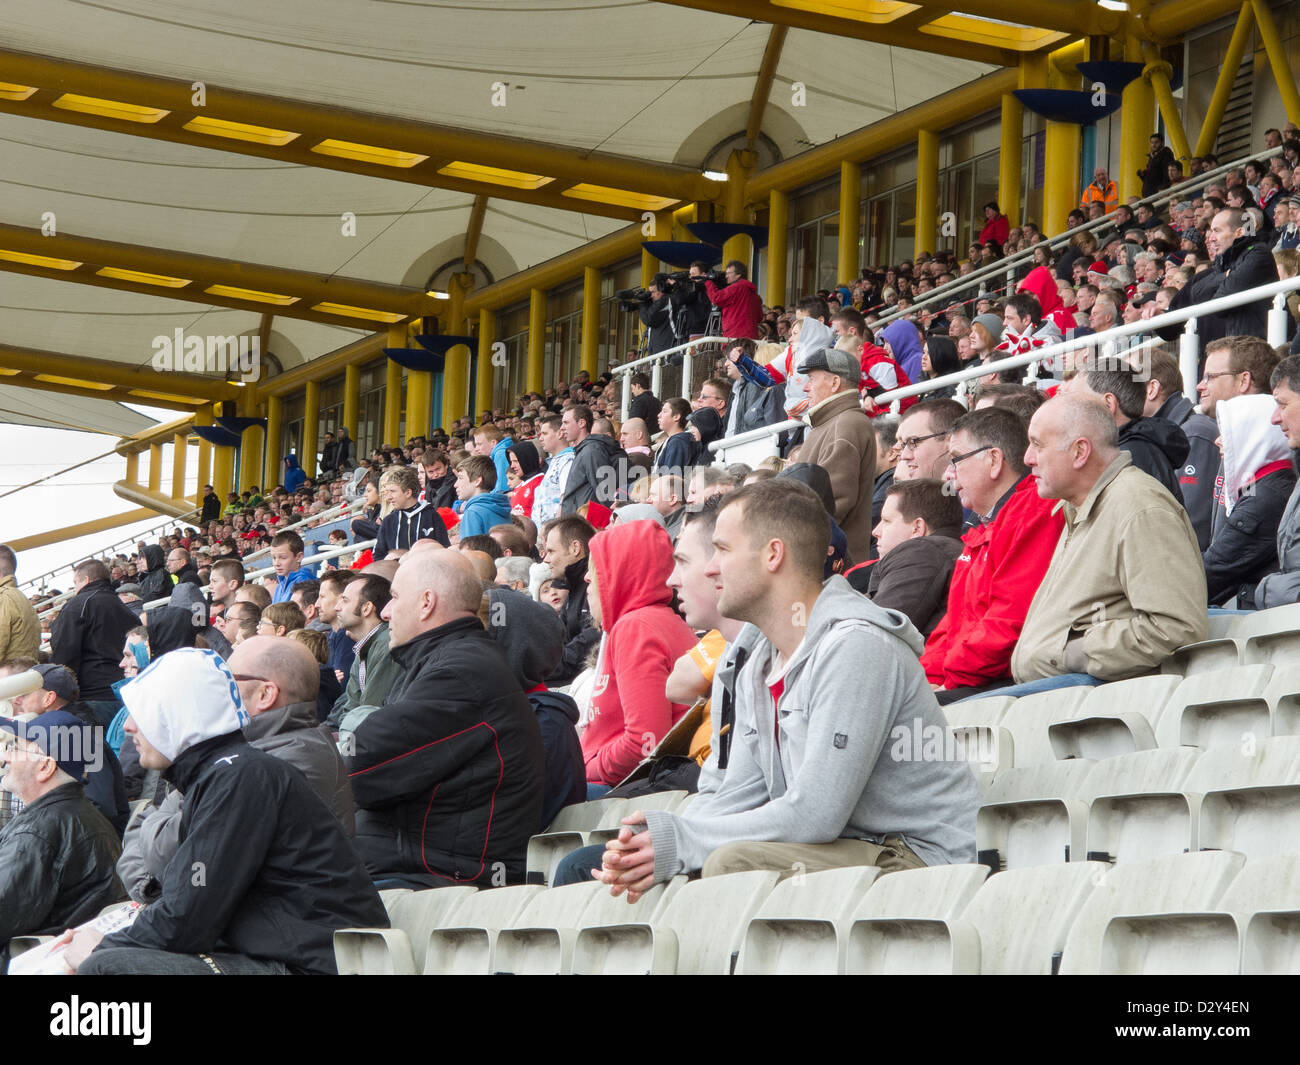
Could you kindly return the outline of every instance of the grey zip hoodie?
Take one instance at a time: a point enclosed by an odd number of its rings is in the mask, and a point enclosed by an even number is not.
[[[735,716],[728,765],[718,791],[700,796],[680,815],[659,811],[645,812],[655,853],[655,880],[700,869],[711,852],[726,843],[743,841],[817,844],[850,837],[880,843],[897,834],[929,865],[975,861],[975,823],[979,800],[975,778],[966,762],[924,759],[947,723],[918,662],[924,641],[903,614],[876,606],[837,575],[827,581],[808,618],[808,632],[786,669],[776,749],[773,700],[766,683],[776,651],[756,627],[747,624],[719,666],[720,681],[734,692]]]

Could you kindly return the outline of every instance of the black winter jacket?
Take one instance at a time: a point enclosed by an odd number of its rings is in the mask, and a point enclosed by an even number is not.
[[[1196,412],[1190,400],[1180,393],[1168,398],[1152,417],[1164,419],[1178,426],[1187,438],[1189,449],[1185,464],[1175,471],[1180,484],[1184,503],[1197,535],[1199,548],[1204,552],[1211,542],[1216,506],[1214,495],[1216,478],[1222,461],[1216,442],[1219,429],[1214,419]]]
[[[672,320],[672,310],[667,295],[653,302],[641,304],[638,309],[640,321],[648,327],[648,346],[650,354],[655,354],[673,346],[675,342]]]
[[[502,652],[475,616],[454,620],[390,650],[404,671],[379,709],[367,716],[341,745],[346,752],[356,807],[356,844],[374,879],[396,876],[434,886],[456,884],[499,885],[501,871],[510,883],[524,882],[528,839],[539,830],[546,766],[538,720]]]
[[[1276,266],[1268,244],[1258,236],[1244,236],[1237,239],[1231,247],[1216,257],[1211,268],[1196,276],[1171,299],[1169,309],[1173,311],[1244,291],[1277,280]],[[1266,336],[1269,299],[1264,299],[1201,318],[1198,326],[1202,353],[1211,341],[1234,335]],[[1163,339],[1174,340],[1182,331],[1182,325],[1167,326],[1158,331]]]
[[[93,749],[102,759],[100,767],[93,770],[88,763],[84,787],[88,799],[110,823],[120,839],[125,830],[130,811],[122,769],[116,756],[105,740],[105,728],[95,717],[88,707],[78,701],[64,705],[61,709],[77,717],[88,727],[94,730]]]
[[[139,624],[138,617],[122,603],[106,580],[91,581],[63,606],[53,626],[51,648],[53,661],[69,667],[77,676],[82,700],[109,701],[115,698],[111,685],[123,679],[120,663],[127,633]]]
[[[166,570],[164,550],[155,544],[146,544],[143,553],[148,565],[148,571],[137,579],[141,589],[141,601],[146,604],[157,599],[169,597],[174,587],[170,573]]]
[[[1183,430],[1166,419],[1153,417],[1133,420],[1120,427],[1118,433],[1119,448],[1129,453],[1134,466],[1156,479],[1169,490],[1175,499],[1182,503],[1183,499],[1177,471],[1185,464],[1189,451],[1189,443]]]
[[[376,561],[382,560],[391,549],[408,549],[416,541],[423,538],[432,538],[445,547],[449,546],[449,537],[444,524],[435,507],[427,502],[417,503],[405,510],[394,509],[380,522],[372,557]]]
[[[114,868],[121,849],[117,833],[88,799],[81,784],[67,782],[24,807],[0,832],[0,944],[7,956],[8,941],[18,934],[56,935],[93,917],[104,907],[127,897]]]
[[[546,757],[545,792],[539,831],[544,831],[564,806],[585,802],[586,798],[586,774],[580,739],[576,731],[580,713],[574,700],[566,694],[542,689],[528,693],[528,699],[536,713]]]
[[[163,776],[185,796],[179,845],[163,876],[161,898],[143,909],[131,926],[104,938],[100,948],[135,947],[189,954],[229,951],[282,962],[293,972],[335,974],[332,932],[343,927],[389,927],[386,911],[357,854],[332,811],[316,795],[302,773],[275,756],[253,748],[238,731],[201,742],[181,753]]]
[[[601,633],[595,627],[588,608],[588,586],[585,579],[590,559],[585,558],[566,567],[564,578],[570,592],[559,614],[565,625],[567,638],[561,662],[547,680],[548,686],[561,687],[572,682],[585,667],[591,649],[599,643]]]
[[[1254,588],[1263,577],[1278,570],[1277,539],[1278,527],[1297,478],[1295,470],[1288,468],[1273,472],[1254,482],[1236,503],[1230,516],[1221,507],[1216,511],[1213,540],[1203,556],[1206,571],[1208,604],[1218,606],[1237,594],[1239,609],[1254,609]]]
[[[593,500],[608,506],[612,504],[623,482],[625,470],[621,469],[620,459],[627,460],[625,455],[614,438],[601,434],[590,434],[574,447],[574,459],[566,479],[565,490],[560,509],[562,515],[576,514],[580,506]]]
[[[663,405],[649,389],[632,397],[629,406],[628,418],[641,418],[646,424],[648,435],[653,436],[657,425],[657,417]]]

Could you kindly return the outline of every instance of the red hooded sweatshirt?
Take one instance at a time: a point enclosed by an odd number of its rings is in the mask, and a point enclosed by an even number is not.
[[[1016,286],[1018,291],[1027,292],[1035,296],[1038,300],[1042,309],[1042,321],[1054,321],[1063,338],[1068,335],[1068,331],[1077,325],[1074,314],[1065,308],[1060,298],[1056,279],[1049,267],[1039,266],[1031,270],[1027,276]]]
[[[677,659],[688,652],[699,641],[669,604],[672,594],[666,583],[673,568],[671,541],[663,527],[654,521],[641,520],[614,526],[592,538],[589,549],[599,602],[604,643],[592,690],[591,721],[581,739],[588,782],[616,785],[649,754],[687,710],[687,705],[670,703],[665,694],[666,681]]]

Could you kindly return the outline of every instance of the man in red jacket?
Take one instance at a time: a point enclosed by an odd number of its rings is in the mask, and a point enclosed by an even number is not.
[[[762,301],[754,284],[747,280],[747,269],[743,263],[733,260],[725,265],[726,287],[719,287],[711,280],[706,281],[706,292],[710,301],[721,310],[721,333],[728,338],[746,338],[757,339],[759,335],[758,325],[762,318]]]
[[[1051,561],[1064,520],[1054,500],[1041,499],[1023,461],[1028,442],[1024,422],[1011,410],[993,407],[969,413],[955,423],[948,441],[949,457],[948,475],[963,505],[985,519],[962,538],[966,548],[957,560],[949,589],[947,613],[928,639],[921,663],[941,705],[1012,684],[1010,661],[1032,599]]]
[[[674,567],[672,543],[659,522],[644,520],[619,524],[593,537],[589,544],[588,605],[594,622],[604,633],[592,687],[591,719],[581,739],[590,799],[598,797],[625,778],[653,750],[689,707],[669,701],[664,690],[676,661],[696,644],[696,637],[670,605],[672,594],[666,583]]]

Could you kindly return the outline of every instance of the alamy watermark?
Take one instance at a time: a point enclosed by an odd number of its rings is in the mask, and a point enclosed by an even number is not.
[[[151,363],[154,370],[160,372],[219,373],[225,374],[236,372],[245,383],[260,380],[261,367],[260,338],[256,336],[188,335],[178,326],[172,335],[158,335],[152,339],[153,354]]]

